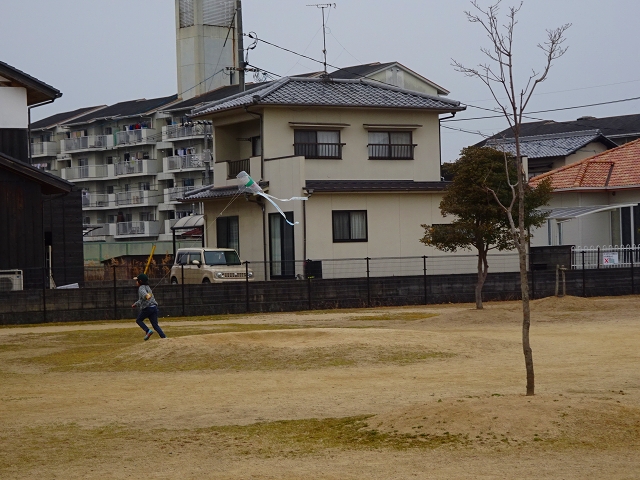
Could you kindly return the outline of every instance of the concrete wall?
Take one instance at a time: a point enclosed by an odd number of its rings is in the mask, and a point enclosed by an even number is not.
[[[181,28],[179,21],[179,0],[175,1],[176,22],[176,49],[177,59],[178,93],[182,95],[182,99],[188,99],[224,85],[229,85],[229,76],[222,73],[215,75],[216,71],[228,67],[238,67],[236,50],[237,46],[234,28],[229,32],[228,26],[211,26],[203,24],[203,0],[194,0],[194,25]],[[229,38],[223,49],[228,32]]]

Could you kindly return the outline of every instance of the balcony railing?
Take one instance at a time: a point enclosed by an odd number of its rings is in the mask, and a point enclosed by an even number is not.
[[[115,235],[116,229],[116,223],[100,223],[96,225],[92,225],[92,227],[99,227],[97,228],[91,228],[88,232],[84,234],[84,241],[89,242],[104,241],[106,237]]]
[[[153,175],[157,173],[157,163],[155,159],[136,159],[122,162],[115,164],[115,176],[146,174],[144,175]]]
[[[227,163],[227,179],[234,179],[241,171],[245,171],[248,174],[250,174],[250,159],[241,159],[243,160],[229,161]]]
[[[140,237],[156,236],[159,234],[160,222],[151,220],[153,221],[141,221],[121,222],[117,224],[116,236],[127,237],[131,237],[142,236]]]
[[[99,194],[95,193],[85,192],[82,196],[82,208],[106,208],[111,206],[111,202],[108,194]]]
[[[89,195],[90,201],[88,206],[98,208],[105,208],[111,206],[111,202],[109,199],[109,194],[105,193],[90,193]],[[83,207],[85,206],[83,202]],[[83,198],[84,201],[84,197]]]
[[[142,205],[155,204],[159,203],[157,197],[157,190],[156,188],[148,190],[137,190],[122,192],[118,192],[116,195],[116,205],[120,206],[129,205]],[[156,201],[149,202],[152,199]]]
[[[72,167],[64,168],[62,178],[69,180],[76,180],[100,178],[104,178],[108,176],[108,165],[86,165],[84,166]]]
[[[412,160],[414,157],[414,149],[416,145],[412,144],[369,144],[368,147],[369,155],[369,159],[380,159],[403,160],[401,159]]]
[[[213,129],[212,125],[197,124],[190,126],[171,125],[169,126],[163,127],[163,141],[168,141],[199,136],[212,133]]]
[[[205,161],[210,159],[210,151],[206,151],[198,154],[190,154],[182,156],[173,156],[167,157],[167,171],[172,171],[188,169],[201,168],[205,167]]]
[[[307,159],[342,159],[342,149],[343,143],[294,143],[294,151],[296,156],[303,156]]]
[[[78,151],[96,149],[106,149],[113,148],[113,135],[93,135],[91,136],[86,136],[73,138],[69,138],[61,140],[61,152]]]
[[[157,143],[156,133],[156,129],[137,129],[135,130],[129,130],[118,132],[116,134],[116,141],[118,146],[137,144],[144,143]]]
[[[40,143],[31,143],[31,151],[32,157],[49,156],[57,156],[57,146],[56,142],[44,142]]]
[[[166,201],[171,202],[176,201],[180,198],[183,198],[184,194],[195,189],[195,186],[184,186],[182,187],[177,187],[169,188],[165,190],[166,194]]]

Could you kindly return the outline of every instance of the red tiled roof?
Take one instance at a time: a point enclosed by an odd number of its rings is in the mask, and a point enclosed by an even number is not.
[[[640,139],[583,160],[551,171],[533,178],[528,182],[535,187],[540,181],[549,178],[554,189],[609,188],[631,187],[636,186],[640,188]]]

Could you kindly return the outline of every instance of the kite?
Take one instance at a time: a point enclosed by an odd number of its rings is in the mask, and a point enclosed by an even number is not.
[[[270,195],[264,192],[260,186],[244,171],[241,171],[236,177],[239,181],[239,189],[242,191],[249,192],[263,197],[272,204],[283,217],[288,224],[292,226],[300,222],[295,222],[293,223],[288,220],[282,210],[274,201],[280,201],[285,202],[297,200],[306,201],[308,197],[292,197],[288,199],[281,199]]]

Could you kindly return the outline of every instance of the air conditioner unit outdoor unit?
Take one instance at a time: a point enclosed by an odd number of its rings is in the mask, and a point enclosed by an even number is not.
[[[23,274],[22,270],[0,270],[0,292],[13,291],[19,291],[23,290]]]

